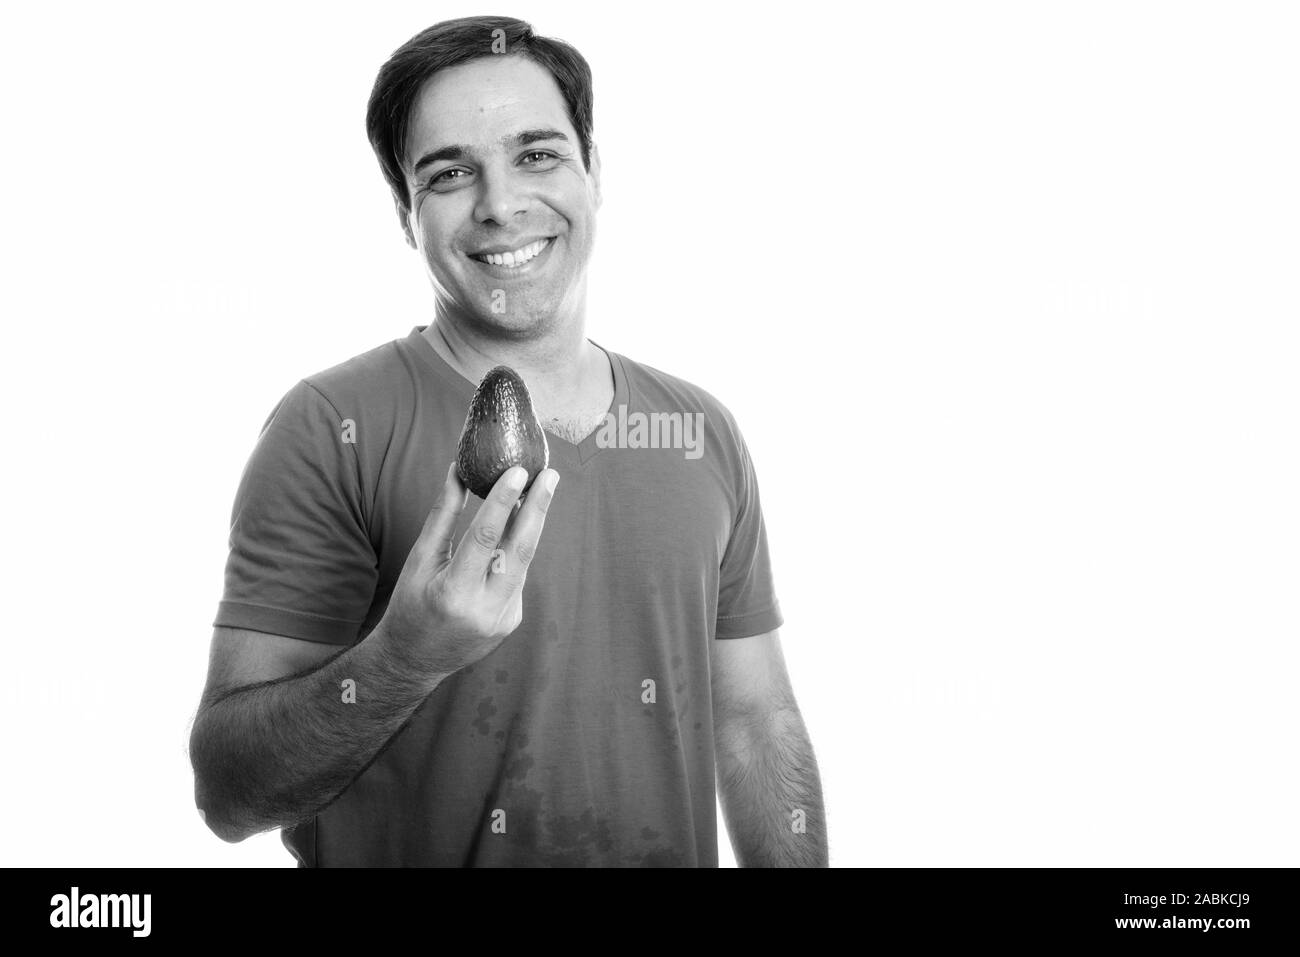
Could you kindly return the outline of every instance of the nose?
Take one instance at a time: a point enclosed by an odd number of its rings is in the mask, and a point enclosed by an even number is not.
[[[509,168],[495,168],[481,172],[479,186],[479,193],[474,211],[475,221],[481,223],[492,222],[501,226],[509,225],[515,216],[526,212],[528,199],[515,174]]]

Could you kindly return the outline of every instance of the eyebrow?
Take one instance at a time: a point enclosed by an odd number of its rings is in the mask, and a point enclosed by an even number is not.
[[[556,129],[539,128],[526,130],[511,136],[503,137],[500,142],[504,146],[525,146],[545,140],[559,140],[569,142],[567,135]],[[455,144],[438,148],[423,155],[413,167],[413,173],[418,174],[422,168],[432,163],[444,160],[458,160],[472,152],[472,148],[466,145]]]

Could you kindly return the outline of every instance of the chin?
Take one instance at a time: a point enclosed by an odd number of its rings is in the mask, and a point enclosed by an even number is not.
[[[496,328],[514,330],[518,332],[545,330],[552,326],[558,313],[558,304],[548,297],[545,301],[539,301],[529,297],[520,297],[522,301],[508,302],[504,312],[495,313],[480,306],[474,312],[484,322]]]
[[[480,325],[498,335],[505,335],[516,338],[528,338],[547,330],[550,325],[550,317],[545,315],[537,315],[527,311],[522,314],[495,314],[479,309],[472,313]]]

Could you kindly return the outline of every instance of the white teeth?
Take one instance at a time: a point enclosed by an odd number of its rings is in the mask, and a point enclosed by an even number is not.
[[[479,257],[489,263],[510,268],[515,268],[529,261],[546,248],[551,240],[547,239],[537,241],[515,251],[502,254],[489,254]]]

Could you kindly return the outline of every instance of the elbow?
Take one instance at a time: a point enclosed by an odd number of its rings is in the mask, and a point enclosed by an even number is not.
[[[230,825],[213,821],[207,821],[210,831],[227,844],[239,844],[255,832],[247,829],[240,829]],[[203,813],[201,808],[199,813]]]
[[[253,834],[254,830],[234,823],[234,817],[228,804],[213,796],[210,788],[205,786],[204,778],[196,774],[195,793],[196,808],[202,820],[209,830],[224,842],[230,844],[238,844]]]
[[[212,759],[210,742],[200,734],[202,722],[196,721],[190,740],[190,755],[194,778],[194,796],[196,808],[201,819],[210,831],[223,841],[230,844],[240,843],[253,834],[253,830],[233,824],[233,807],[228,798],[216,784],[223,776]]]
[[[201,819],[210,831],[223,841],[230,844],[238,844],[251,835],[252,831],[240,827],[234,824],[228,807],[212,795],[211,788],[206,786],[204,778],[196,772],[195,787],[195,805]]]

